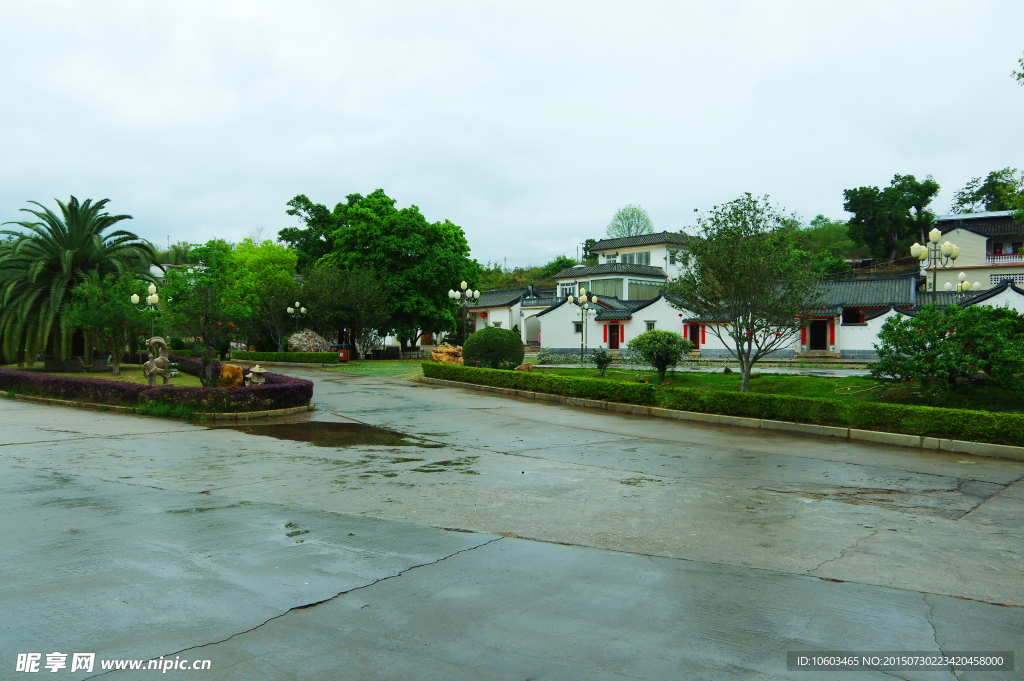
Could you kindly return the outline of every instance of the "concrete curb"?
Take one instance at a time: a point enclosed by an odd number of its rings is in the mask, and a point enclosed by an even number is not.
[[[658,407],[629,404],[562,396],[536,392],[423,377],[422,381],[428,384],[469,389],[567,405],[586,407],[621,413],[627,413],[703,423],[803,433],[813,435],[921,449],[927,449],[968,454],[976,456],[1024,461],[1024,447],[942,439],[903,434],[828,426],[675,410]]]
[[[309,403],[308,405],[282,409],[253,412],[207,413],[194,413],[194,417],[207,419],[219,422],[233,422],[244,420],[292,415],[304,411],[311,411],[315,409],[315,403]],[[118,413],[125,413],[135,408],[130,406],[109,405],[27,395],[16,394],[14,399],[28,402],[76,408],[81,408]]]

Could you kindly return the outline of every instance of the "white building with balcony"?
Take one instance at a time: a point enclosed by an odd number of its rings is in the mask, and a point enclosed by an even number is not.
[[[952,267],[939,269],[934,273],[938,290],[942,291],[947,281],[956,287],[960,271],[964,272],[969,283],[981,283],[980,290],[986,290],[996,286],[1005,280],[1020,284],[1024,283],[1024,225],[1013,220],[1011,211],[989,212],[946,215],[936,217],[935,226],[942,234],[942,240],[954,242],[960,249],[960,254]],[[932,269],[926,268],[928,278],[926,289],[930,292],[932,285]]]

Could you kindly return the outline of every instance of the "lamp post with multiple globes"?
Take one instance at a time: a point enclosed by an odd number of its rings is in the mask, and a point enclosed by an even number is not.
[[[140,312],[148,309],[151,314],[151,332],[150,337],[153,338],[155,331],[155,315],[159,301],[159,297],[156,286],[151,283],[148,288],[148,295],[146,299],[146,307],[141,308],[137,308]],[[139,294],[132,294],[130,300],[133,306],[137,306],[141,300]]]
[[[449,298],[457,302],[457,305],[463,310],[463,336],[462,338],[464,346],[467,336],[467,332],[466,327],[468,315],[468,307],[473,304],[479,301],[481,294],[479,290],[471,290],[465,280],[460,283],[460,290],[450,290],[448,294]]]
[[[579,290],[579,295],[577,299],[570,295],[567,296],[568,303],[577,305],[579,314],[581,318],[581,364],[585,362],[585,354],[587,330],[588,325],[587,322],[590,317],[596,316],[597,312],[596,305],[598,299],[596,295],[588,297],[586,289],[581,287]]]
[[[958,300],[967,298],[966,293],[973,290],[976,291],[980,290],[981,286],[980,282],[976,282],[972,285],[967,279],[967,275],[962,271],[958,276],[958,283],[954,286],[951,282],[947,282],[944,287],[945,291],[950,292],[956,290],[956,297]]]
[[[286,312],[294,318],[296,332],[298,331],[299,317],[306,314],[308,310],[304,307],[301,307],[299,301],[295,301],[294,307],[290,306],[286,308]]]
[[[948,241],[938,244],[942,234],[939,229],[933,228],[928,234],[928,240],[924,246],[915,242],[910,248],[911,255],[919,260],[924,268],[932,267],[932,303],[936,303],[937,293],[936,287],[937,271],[939,267],[952,267],[959,255],[960,251],[959,247]]]

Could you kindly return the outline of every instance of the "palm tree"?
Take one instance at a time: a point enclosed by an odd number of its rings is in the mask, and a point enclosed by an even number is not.
[[[0,241],[0,344],[8,361],[32,361],[39,350],[48,348],[52,338],[54,355],[64,360],[69,355],[72,332],[66,314],[71,290],[81,282],[99,282],[107,273],[135,272],[140,279],[153,281],[148,268],[156,260],[152,246],[131,232],[118,230],[103,234],[118,222],[132,218],[127,215],[110,215],[102,210],[109,200],[80,202],[72,195],[67,205],[57,200],[62,215],[58,215],[37,202],[32,201],[40,210],[26,208],[20,209],[35,216],[39,222],[7,222],[25,228],[29,233],[1,230],[0,236],[7,236],[7,241]]]

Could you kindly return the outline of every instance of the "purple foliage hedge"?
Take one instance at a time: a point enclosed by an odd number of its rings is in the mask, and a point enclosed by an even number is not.
[[[31,393],[61,399],[129,405],[140,404],[152,401],[185,406],[200,411],[238,412],[288,408],[307,405],[313,397],[313,382],[270,372],[265,374],[265,384],[261,386],[216,388],[197,388],[159,385],[155,387],[125,382],[5,369],[0,369],[0,390]],[[179,371],[197,376],[201,374],[202,366],[200,360],[171,355],[171,360],[177,363]],[[221,366],[213,364],[213,377],[219,378]]]

